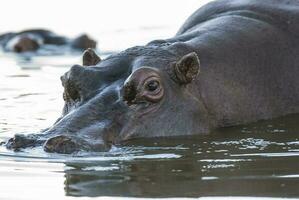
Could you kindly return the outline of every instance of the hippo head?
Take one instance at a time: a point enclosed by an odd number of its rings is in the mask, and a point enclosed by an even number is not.
[[[97,44],[97,42],[89,37],[88,35],[84,34],[82,35],[81,35],[76,38],[71,42],[71,46],[74,48],[78,49],[85,50],[89,48],[91,48],[95,49]]]
[[[17,53],[29,52],[30,51],[35,51],[39,48],[42,43],[42,39],[39,37],[35,35],[31,34],[23,34],[16,36],[10,40],[7,44],[5,48],[10,51]]]
[[[182,55],[178,55],[165,49],[149,46],[135,47],[102,60],[89,48],[83,55],[83,66],[75,65],[60,78],[64,89],[63,97],[65,101],[62,115],[53,126],[42,134],[26,136],[17,135],[8,142],[7,146],[15,149],[22,148],[22,141],[25,141],[25,147],[43,144],[44,150],[49,152],[70,153],[82,150],[91,151],[101,151],[109,149],[111,144],[116,144],[129,139],[144,137],[160,137],[186,135],[205,133],[209,130],[207,111],[200,97],[201,96],[196,83],[200,68],[200,64],[197,54],[193,52],[189,52]]]

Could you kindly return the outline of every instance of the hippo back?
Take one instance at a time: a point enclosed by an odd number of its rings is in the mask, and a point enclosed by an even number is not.
[[[242,15],[245,17],[249,17],[268,22],[269,23],[275,25],[281,29],[282,29],[299,38],[299,0],[217,0],[219,1],[214,1],[200,8],[189,17],[186,21],[181,27],[177,33],[177,35],[180,35],[191,30],[199,24],[213,18],[223,15]]]

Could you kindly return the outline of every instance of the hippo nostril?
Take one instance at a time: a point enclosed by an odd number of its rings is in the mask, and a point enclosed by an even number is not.
[[[6,146],[9,149],[18,150],[22,148],[32,147],[40,145],[42,142],[42,140],[38,139],[38,137],[37,136],[32,134],[30,135],[16,134],[15,136],[7,141]]]

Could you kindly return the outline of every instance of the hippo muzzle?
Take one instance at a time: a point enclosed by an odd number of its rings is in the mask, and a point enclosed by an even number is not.
[[[72,103],[68,109],[64,109],[64,116],[57,121],[52,127],[40,134],[16,135],[7,142],[7,147],[10,149],[19,150],[23,148],[39,146],[43,146],[43,149],[47,152],[68,154],[83,151],[90,151],[94,152],[101,151],[105,151],[109,150],[113,142],[123,123],[123,119],[126,107],[123,102],[119,100],[115,90],[110,88],[93,98],[88,102],[81,105]],[[78,108],[71,108],[71,106],[76,107]],[[106,103],[110,102],[109,105]]]
[[[62,114],[62,117],[57,120],[53,126],[39,134],[22,135],[18,134],[7,142],[7,148],[17,150],[28,147],[42,146],[46,152],[67,153],[66,154],[82,151],[107,151],[111,146],[112,142],[118,133],[125,120],[127,110],[127,106],[122,100],[120,93],[121,87],[125,79],[108,80],[104,80],[104,77],[109,77],[101,68],[97,69],[79,65],[75,65],[66,73],[61,78],[62,84],[64,88],[63,96],[65,103]],[[84,55],[84,64],[93,65],[100,61],[100,58],[89,48]]]
[[[93,50],[89,49],[83,54],[83,66],[75,65],[60,78],[64,89],[63,96],[65,103],[61,118],[51,127],[41,134],[33,135],[17,135],[8,141],[7,147],[16,150],[27,147],[42,146],[46,152],[63,153],[67,154],[82,151],[108,151],[113,144],[119,144],[132,138],[174,136],[184,134],[192,134],[196,132],[203,132],[207,130],[207,126],[203,126],[202,122],[206,120],[207,112],[198,98],[188,91],[186,85],[191,83],[199,71],[199,63],[197,55],[193,53],[188,54],[175,61],[173,55],[168,53],[160,60],[156,55],[138,56],[140,49],[136,47],[120,56],[112,57],[102,60],[97,56]],[[159,65],[171,67],[171,71],[158,69]],[[148,51],[158,50],[149,46]],[[161,53],[166,53],[162,49]]]

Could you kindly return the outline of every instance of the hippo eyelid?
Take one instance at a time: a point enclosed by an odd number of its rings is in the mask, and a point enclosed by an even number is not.
[[[140,87],[144,87],[144,85],[145,85],[149,82],[153,80],[155,80],[159,82],[159,84],[161,84],[159,80],[161,79],[159,77],[155,75],[152,75],[150,76],[145,79],[140,83],[139,84]]]
[[[160,81],[158,80],[160,79],[158,79],[154,78],[156,79],[151,79],[144,82],[144,87],[147,93],[149,93],[153,95],[158,94],[162,89],[162,85]],[[158,84],[156,89],[154,90],[150,90],[148,89],[148,85],[151,81],[152,82],[154,81],[158,83]]]
[[[155,80],[151,80],[147,82],[145,86],[147,90],[152,92],[156,90],[160,85],[159,81]]]

